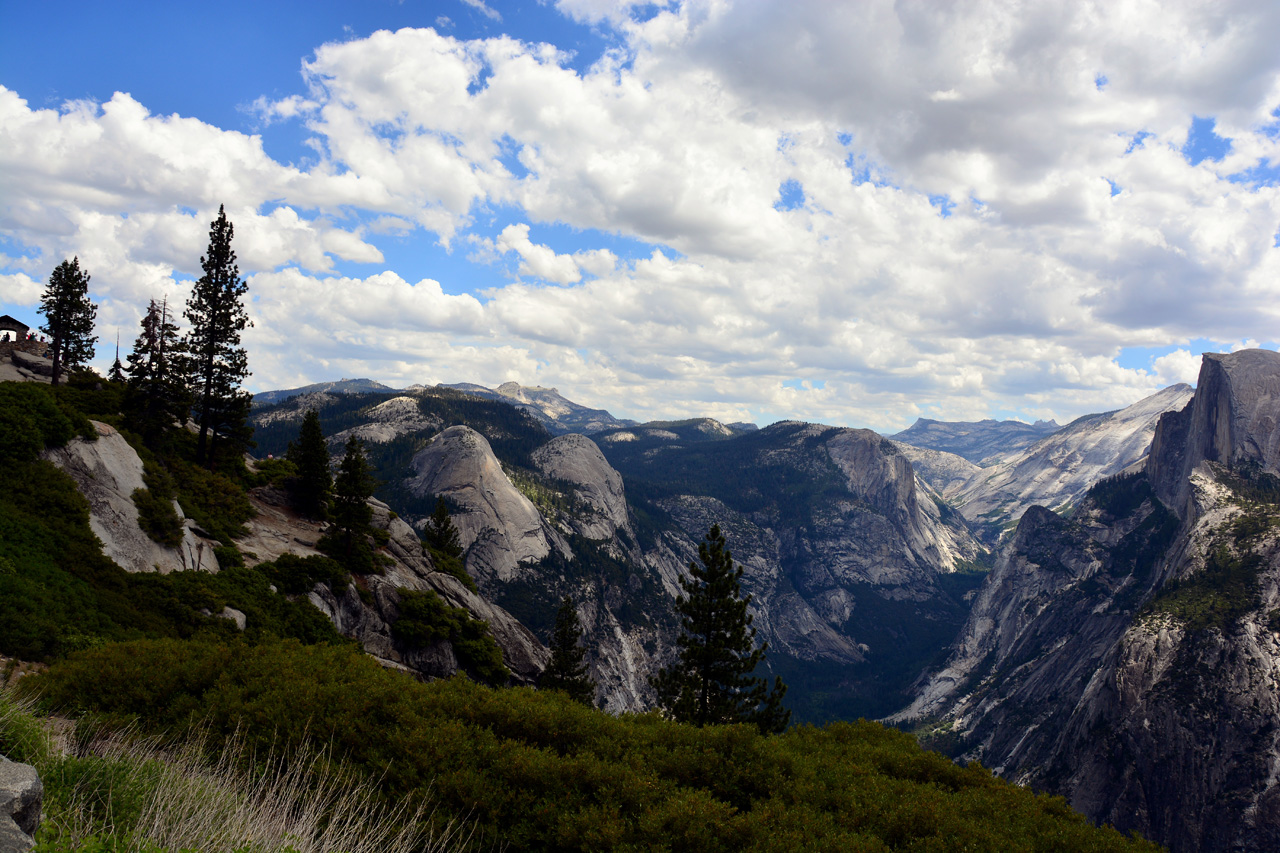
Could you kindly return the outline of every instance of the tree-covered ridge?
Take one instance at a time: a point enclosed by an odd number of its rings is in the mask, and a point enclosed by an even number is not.
[[[556,692],[486,688],[463,679],[423,684],[381,667],[352,649],[287,643],[256,646],[167,640],[88,650],[25,683],[52,706],[177,734],[205,722],[221,738],[239,729],[258,750],[286,749],[309,738],[323,739],[392,798],[429,788],[439,804],[438,821],[464,816],[478,824],[478,843],[522,850],[873,851],[901,850],[1153,851],[1156,847],[1089,824],[1057,800],[1005,783],[978,766],[961,767],[921,748],[907,735],[865,722],[794,728],[781,736],[764,737],[752,726],[690,727],[649,714],[614,717],[588,708]]]

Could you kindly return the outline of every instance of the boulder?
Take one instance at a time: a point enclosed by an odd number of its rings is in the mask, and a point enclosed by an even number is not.
[[[41,356],[15,349],[10,356],[17,367],[38,375],[52,377],[53,373],[53,360]]]
[[[35,768],[29,765],[9,761],[5,756],[0,756],[0,852],[5,853],[24,853],[34,846],[34,835],[39,825],[43,799],[43,786]]]

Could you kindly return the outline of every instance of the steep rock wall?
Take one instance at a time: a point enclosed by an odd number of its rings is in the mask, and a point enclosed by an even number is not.
[[[1276,422],[1280,413],[1280,355],[1247,351],[1228,355],[1206,355],[1195,399],[1182,410],[1163,415],[1158,425],[1145,471],[1100,485],[1067,520],[1037,508],[1028,510],[983,589],[945,667],[924,680],[913,704],[894,718],[922,721],[925,737],[966,757],[980,759],[1010,779],[1060,793],[1089,817],[1144,834],[1176,851],[1266,851],[1280,844],[1280,484],[1266,474],[1276,469]]]

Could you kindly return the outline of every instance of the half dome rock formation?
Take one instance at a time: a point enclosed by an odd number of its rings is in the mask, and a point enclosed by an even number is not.
[[[103,553],[125,570],[133,572],[192,570],[217,571],[217,564],[213,549],[217,543],[197,535],[193,521],[184,517],[182,543],[171,549],[154,541],[139,527],[139,514],[132,497],[136,489],[145,489],[143,461],[118,431],[103,422],[91,421],[99,436],[95,442],[75,437],[63,447],[46,451],[45,457],[71,477],[90,506],[90,528],[103,544]],[[181,506],[175,500],[174,508],[179,518],[183,518]]]
[[[1280,482],[1276,475],[1280,461],[1280,353],[1257,351],[1205,355],[1197,389],[1189,406],[1160,416],[1146,465],[1094,485],[1067,519],[1038,506],[1027,510],[982,589],[945,665],[924,680],[911,706],[893,718],[918,721],[924,734],[960,757],[978,759],[1013,781],[1061,794],[1085,815],[1183,851],[1269,851],[1280,849]]]
[[[572,519],[578,533],[588,539],[603,540],[611,538],[618,529],[629,527],[627,504],[622,476],[611,467],[597,445],[589,438],[576,434],[567,434],[556,438],[534,451],[532,458],[539,471],[548,477],[564,481],[573,487],[575,496],[590,510]]]
[[[469,427],[458,425],[444,430],[412,458],[405,486],[416,497],[444,496],[455,508],[454,521],[467,554],[467,567],[480,582],[493,578],[508,581],[520,576],[523,566],[542,559],[551,553],[554,544],[562,553],[567,549],[546,523],[536,507],[512,484],[484,436]]]
[[[1159,498],[1182,518],[1192,509],[1187,503],[1191,490],[1191,476],[1206,460],[1229,466],[1250,465],[1272,474],[1280,473],[1280,353],[1268,350],[1252,349],[1229,354],[1204,354],[1195,400],[1183,410],[1165,418],[1152,449],[1148,471]]]

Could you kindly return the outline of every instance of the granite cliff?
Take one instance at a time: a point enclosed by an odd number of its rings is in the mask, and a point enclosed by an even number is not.
[[[1094,486],[1066,519],[1037,506],[1026,511],[983,587],[945,665],[921,681],[914,702],[894,718],[918,723],[928,739],[960,756],[979,759],[1010,779],[1061,793],[1087,816],[1158,840],[1174,851],[1275,850],[1280,840],[1280,452],[1280,353],[1254,350],[1205,356],[1196,393],[1188,405],[1159,417],[1146,465]]]

